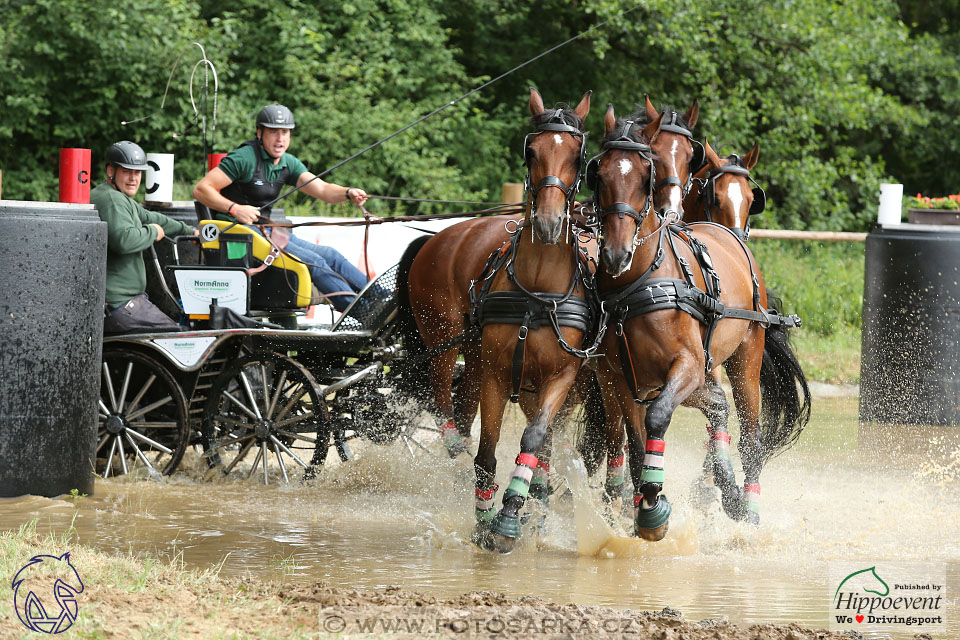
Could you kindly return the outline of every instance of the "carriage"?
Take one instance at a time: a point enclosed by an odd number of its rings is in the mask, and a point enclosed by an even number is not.
[[[397,327],[397,265],[372,280],[333,323],[298,329],[297,320],[312,301],[308,267],[283,253],[271,257],[271,243],[249,229],[214,220],[200,220],[201,237],[175,237],[169,251],[153,252],[149,289],[161,289],[187,322],[187,331],[106,335],[103,342],[97,449],[97,471],[105,478],[138,470],[152,476],[172,474],[190,449],[201,455],[209,469],[229,475],[255,475],[266,483],[280,479],[288,482],[295,471],[307,478],[318,475],[332,447],[343,462],[351,458],[350,440],[360,437],[382,445],[401,439],[409,450],[423,446],[416,431],[433,428],[412,422],[390,407],[403,382],[399,363],[404,355]]]

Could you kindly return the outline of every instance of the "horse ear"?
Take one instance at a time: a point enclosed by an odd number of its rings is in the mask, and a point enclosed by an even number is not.
[[[664,114],[661,113],[656,115],[655,119],[644,128],[641,133],[648,141],[652,141],[653,138],[659,130],[661,125],[662,119]]]
[[[685,113],[684,118],[687,122],[691,131],[695,126],[698,119],[699,109],[699,105],[698,100],[695,100],[693,104],[687,112]]]
[[[751,170],[754,168],[757,163],[759,156],[759,142],[757,141],[754,145],[750,152],[741,160],[742,164],[746,169]]]
[[[588,90],[584,95],[580,102],[574,110],[574,114],[583,121],[585,121],[590,109],[590,99],[592,94],[592,90]]]
[[[658,112],[652,103],[647,94],[644,94],[645,100],[645,109],[648,120],[652,121],[657,118]]]
[[[706,158],[708,162],[708,166],[714,168],[722,166],[723,162],[709,144],[708,140],[705,138],[704,143]]]
[[[612,103],[608,105],[604,120],[605,134],[609,134],[614,128],[616,123],[616,119],[614,111],[614,107]]]
[[[530,90],[529,109],[532,116],[536,116],[544,111],[543,101],[541,95],[537,89],[531,86]]]

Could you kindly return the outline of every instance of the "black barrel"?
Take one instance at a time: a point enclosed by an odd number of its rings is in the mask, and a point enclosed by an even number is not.
[[[960,425],[960,226],[907,225],[875,226],[867,236],[862,341],[860,416],[861,422],[944,425]]]
[[[0,472],[0,496],[7,497],[29,494],[53,497],[75,490],[92,495],[94,487],[94,454],[96,444],[105,281],[107,228],[92,205],[34,202],[0,201],[0,254],[4,257],[0,274]]]

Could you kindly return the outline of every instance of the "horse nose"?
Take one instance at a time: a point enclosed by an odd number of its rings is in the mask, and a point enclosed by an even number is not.
[[[558,216],[551,216],[549,217],[540,215],[534,221],[534,230],[539,240],[545,244],[557,244],[561,234],[563,222],[563,218]]]
[[[603,264],[606,270],[611,276],[616,277],[623,274],[630,266],[632,254],[628,251],[606,247],[601,252],[601,256]]]

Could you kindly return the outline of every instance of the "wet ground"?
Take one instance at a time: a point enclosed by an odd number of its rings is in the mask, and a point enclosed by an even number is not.
[[[626,536],[622,521],[598,500],[600,479],[587,480],[561,437],[553,463],[555,492],[540,535],[528,530],[518,550],[507,556],[479,550],[469,540],[473,522],[472,461],[465,456],[454,460],[422,453],[412,457],[401,445],[355,447],[356,460],[328,465],[321,478],[307,485],[263,486],[254,481],[200,482],[188,471],[197,458],[185,460],[187,470],[161,482],[125,478],[97,482],[95,496],[60,501],[34,497],[0,500],[0,529],[11,529],[36,518],[38,532],[62,531],[73,522],[82,543],[103,551],[146,552],[167,557],[181,556],[188,567],[222,566],[221,576],[281,580],[304,592],[316,583],[375,591],[395,586],[440,598],[454,598],[471,591],[496,591],[511,596],[539,596],[547,601],[638,610],[678,609],[687,620],[727,618],[733,624],[793,623],[827,629],[837,571],[851,564],[918,563],[941,571],[947,584],[946,626],[930,634],[937,638],[960,638],[960,611],[954,603],[960,584],[960,429],[858,426],[856,397],[845,393],[818,394],[812,422],[795,447],[769,463],[762,477],[762,522],[759,528],[730,521],[715,503],[702,510],[690,503],[691,488],[703,457],[704,420],[699,414],[681,408],[667,434],[666,491],[675,506],[671,532],[663,542],[647,543]],[[504,433],[499,451],[501,487],[512,466],[520,431],[516,427]],[[912,638],[921,628],[864,637]]]

